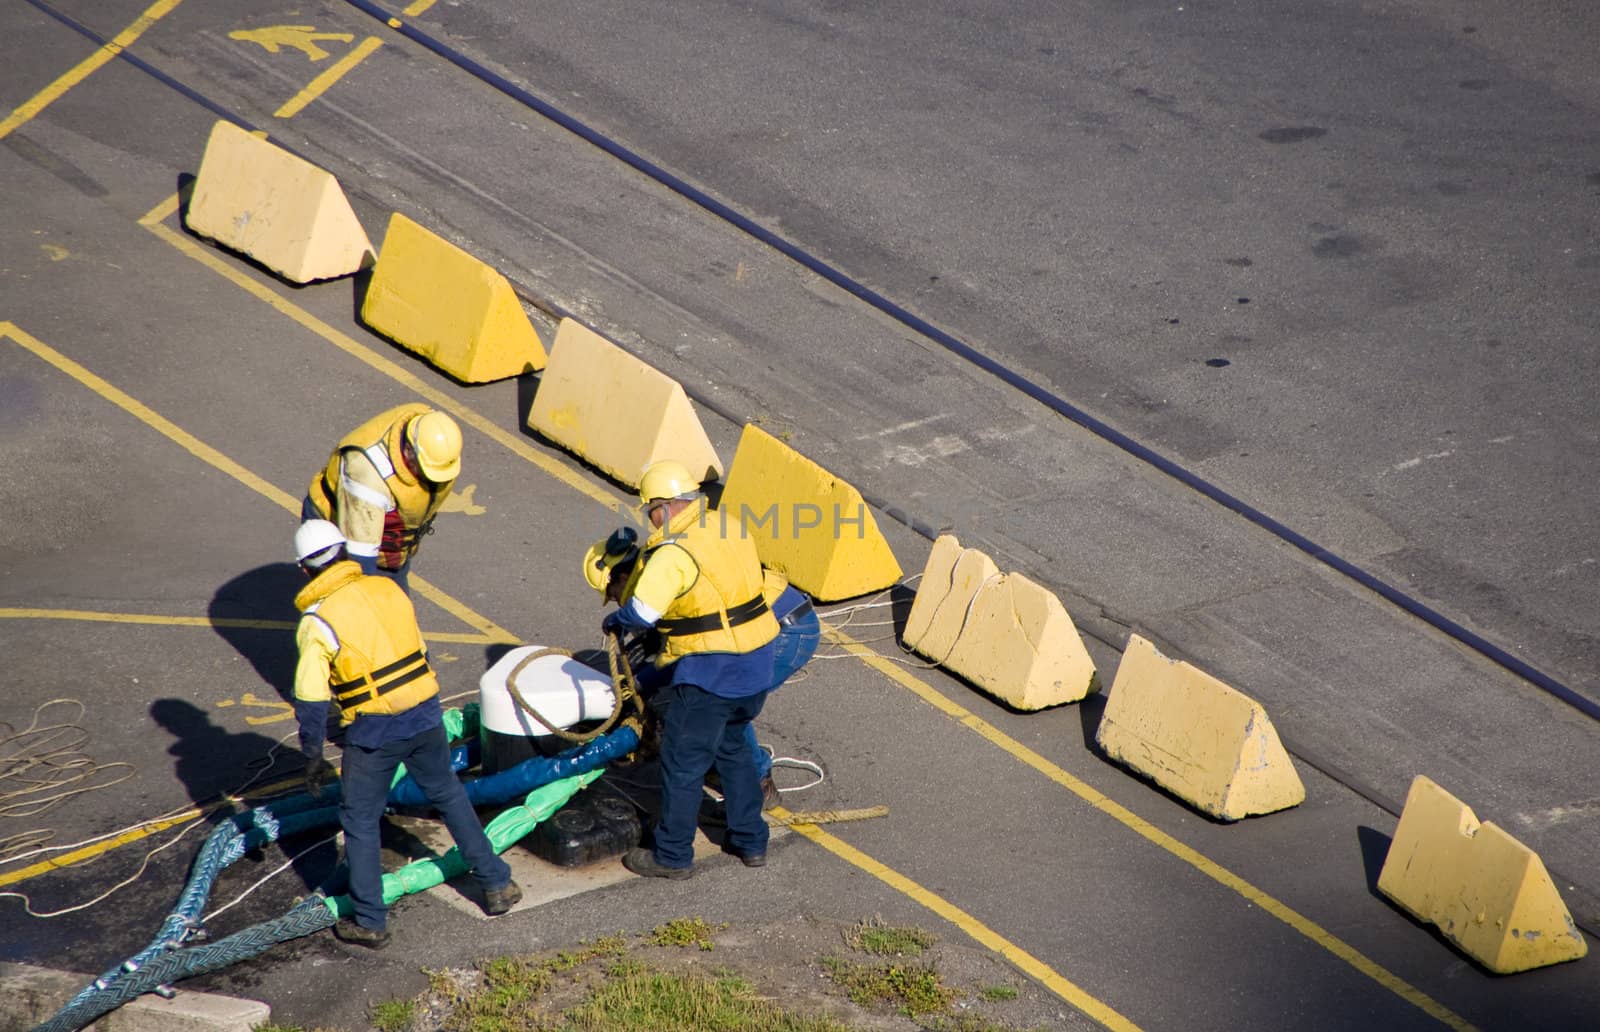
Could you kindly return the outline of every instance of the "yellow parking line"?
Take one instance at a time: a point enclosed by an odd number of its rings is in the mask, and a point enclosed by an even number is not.
[[[227,474],[273,502],[298,516],[301,510],[301,501],[237,463],[82,366],[8,321],[0,321],[0,340],[9,337],[26,349],[170,439],[203,461]],[[413,576],[410,581],[414,589],[495,642],[516,643],[517,637],[440,590],[422,578]]]
[[[369,36],[338,61],[316,77],[298,94],[274,112],[274,117],[282,119],[290,118],[296,115],[368,56],[383,45],[379,38]]]
[[[1108,1029],[1137,1032],[1138,1026],[1111,1007],[1085,991],[1044,963],[956,906],[912,880],[814,825],[791,824],[792,830],[881,881],[960,928],[977,942],[1002,956],[1082,1012]],[[783,807],[776,807],[770,812],[777,817],[790,816]]]
[[[4,138],[17,128],[24,124],[73,87],[116,56],[156,22],[176,7],[183,0],[157,0],[135,21],[115,37],[16,109],[4,121],[0,121],[0,139]]]
[[[82,610],[0,607],[0,619],[36,619],[193,627],[293,631],[298,625],[292,621],[259,619],[122,613]],[[500,641],[480,633],[446,632],[424,632],[422,637],[429,641],[457,644],[496,644]]]
[[[937,709],[1068,790],[1099,811],[1248,900],[1393,993],[1452,1028],[1467,1032],[1474,1026],[1300,913],[1151,824],[942,694],[933,687],[840,630],[825,625],[824,636],[880,673],[906,688]]]

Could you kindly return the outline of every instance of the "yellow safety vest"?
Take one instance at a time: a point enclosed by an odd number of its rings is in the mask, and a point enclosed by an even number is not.
[[[361,713],[396,714],[404,712],[439,694],[439,683],[428,662],[412,605],[402,589],[389,577],[363,575],[357,563],[345,560],[320,573],[295,598],[296,607],[308,617],[319,619],[331,632],[337,647],[331,670],[330,690],[340,709],[341,723],[348,725]]]
[[[348,451],[362,451],[383,477],[395,502],[395,508],[386,524],[380,551],[380,566],[396,570],[417,550],[422,536],[429,532],[434,518],[451,492],[453,481],[435,485],[414,476],[402,460],[401,449],[405,426],[414,417],[430,410],[430,406],[420,403],[409,403],[388,410],[372,418],[348,434],[335,446],[323,470],[313,476],[307,492],[313,506],[322,517],[336,522],[336,499],[343,455]],[[398,520],[399,526],[391,528],[390,521]]]
[[[681,548],[693,561],[698,573],[692,584],[669,605],[655,626],[664,638],[659,662],[666,664],[689,654],[714,652],[749,653],[775,640],[780,630],[763,594],[764,576],[754,540],[742,531],[741,521],[735,515],[724,521],[722,512],[696,505],[687,509],[648,538],[642,552],[641,569],[660,548]]]

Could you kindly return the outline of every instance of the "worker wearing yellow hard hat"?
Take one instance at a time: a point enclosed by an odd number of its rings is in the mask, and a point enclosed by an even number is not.
[[[349,554],[366,572],[387,574],[408,590],[408,566],[448,496],[461,469],[462,433],[453,418],[422,403],[409,403],[381,412],[342,437],[311,481],[302,506],[302,519],[320,518],[333,522],[347,538]]]
[[[764,594],[764,575],[754,541],[737,517],[726,519],[707,510],[699,481],[680,463],[668,460],[651,464],[640,477],[639,494],[651,531],[633,560],[636,569],[624,575],[616,571],[627,559],[621,534],[609,546],[599,542],[585,559],[585,578],[609,590],[614,579],[625,578],[615,593],[623,603],[602,621],[604,631],[620,634],[654,631],[662,637],[657,662],[663,683],[650,700],[661,724],[661,809],[650,848],[633,848],[623,858],[624,866],[642,876],[682,879],[693,873],[693,843],[702,789],[708,771],[716,769],[725,799],[728,828],[724,848],[752,867],[764,866],[769,832],[762,816],[762,789],[747,729],[761,709],[775,676],[779,626]]]

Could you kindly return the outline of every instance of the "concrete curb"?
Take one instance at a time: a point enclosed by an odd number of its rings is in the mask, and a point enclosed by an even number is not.
[[[87,1027],[96,1032],[247,1032],[270,1019],[270,1008],[265,1002],[180,989],[171,1001],[148,993],[109,1013]],[[26,1032],[50,1018],[96,976],[12,963],[0,963],[0,1032]]]

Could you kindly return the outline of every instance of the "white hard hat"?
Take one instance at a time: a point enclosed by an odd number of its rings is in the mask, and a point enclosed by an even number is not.
[[[338,550],[345,546],[346,538],[334,523],[326,520],[313,519],[303,522],[295,533],[294,542],[297,561],[310,568],[318,568],[325,565],[337,555]]]

